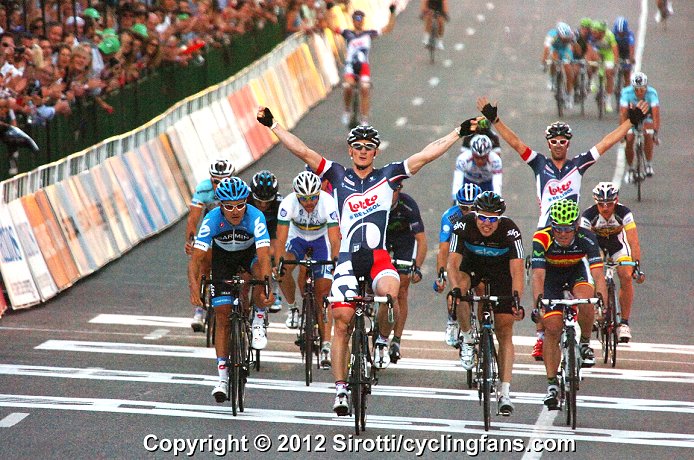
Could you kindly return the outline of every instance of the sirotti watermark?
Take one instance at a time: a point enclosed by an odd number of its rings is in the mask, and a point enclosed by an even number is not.
[[[205,438],[160,438],[154,434],[147,434],[143,440],[143,447],[149,452],[169,452],[174,456],[185,455],[190,457],[198,453],[211,453],[217,456],[224,456],[230,453],[259,452],[284,452],[301,453],[323,452],[344,453],[411,453],[418,457],[431,453],[464,453],[472,457],[485,453],[556,452],[576,452],[576,443],[574,439],[536,438],[491,438],[485,434],[475,438],[458,438],[451,434],[444,434],[428,438],[409,437],[401,434],[379,435],[373,438],[357,437],[353,435],[336,434],[330,438],[320,434],[301,435],[295,434],[282,434],[271,436],[263,433],[252,437],[245,435],[238,437],[231,435],[224,437],[216,437],[209,435]]]

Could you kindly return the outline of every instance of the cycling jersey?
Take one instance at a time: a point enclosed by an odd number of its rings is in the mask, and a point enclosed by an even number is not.
[[[194,243],[194,248],[206,251],[212,247],[229,252],[241,251],[253,247],[258,248],[271,245],[264,216],[258,209],[251,205],[247,205],[243,218],[239,225],[232,225],[224,216],[220,207],[216,208],[209,212],[203,220]]]
[[[463,147],[460,154],[456,160],[456,166],[453,179],[452,192],[454,199],[457,192],[465,183],[472,183],[478,185],[484,191],[493,191],[501,196],[502,178],[502,161],[498,153],[490,152],[488,156],[488,160],[481,168],[476,164],[471,150]]]
[[[652,122],[652,108],[659,106],[659,98],[656,90],[652,86],[647,86],[646,92],[643,100],[647,102],[649,106],[644,122]],[[629,86],[624,88],[623,88],[620,94],[620,107],[627,108],[631,104],[636,105],[639,101],[638,97],[637,97],[633,86]]]
[[[306,241],[312,241],[325,236],[329,227],[338,226],[338,218],[337,209],[333,197],[324,191],[320,191],[318,203],[312,212],[308,213],[300,203],[294,192],[291,193],[281,201],[277,216],[279,223],[285,225],[289,225],[288,240],[298,237]]]
[[[274,240],[276,237],[277,220],[278,210],[283,198],[281,194],[277,194],[274,200],[271,202],[269,207],[265,210],[261,211],[264,215],[267,227],[270,238]],[[248,198],[248,203],[255,207],[256,201],[251,194]]]
[[[635,42],[634,35],[632,31],[628,31],[627,33],[622,35],[618,34],[614,34],[615,40],[617,44],[619,53],[619,57],[623,59],[630,59],[630,51]]]
[[[344,75],[359,75],[360,79],[366,82],[370,80],[370,71],[368,55],[371,48],[372,39],[382,34],[377,30],[367,30],[357,31],[350,29],[338,31],[345,39],[346,53]]]
[[[570,159],[566,160],[561,170],[547,157],[527,147],[521,158],[532,168],[536,178],[536,191],[540,207],[540,217],[538,221],[538,229],[549,225],[549,209],[555,201],[566,198],[579,202],[582,177],[586,170],[593,165],[600,155],[595,147]]]
[[[547,34],[545,38],[545,46],[550,48],[550,52],[556,52],[560,60],[567,61],[573,60],[573,54],[572,45],[575,40],[574,36],[568,43],[563,41],[559,36],[557,29],[553,27]]]
[[[400,192],[397,202],[390,212],[389,219],[386,231],[386,244],[388,251],[392,253],[394,259],[409,261],[416,258],[416,240],[414,235],[424,232],[424,226],[418,206],[412,197],[404,193]]]
[[[586,38],[581,34],[579,30],[574,30],[574,34],[576,38],[576,44],[578,45],[578,49],[574,48],[574,58],[579,59],[583,58],[587,50],[590,43],[590,37]]]
[[[616,40],[614,35],[611,31],[607,30],[604,35],[600,40],[591,39],[591,44],[601,56],[604,61],[609,62],[614,62],[615,57],[613,51],[613,45],[616,45]]]
[[[628,207],[617,203],[612,216],[608,219],[603,218],[598,211],[598,206],[594,205],[584,211],[581,217],[581,227],[591,230],[596,234],[598,243],[601,249],[611,258],[616,261],[631,259],[631,251],[626,238],[626,231],[636,227],[635,221],[632,213]]]
[[[215,197],[215,194],[211,179],[203,179],[196,187],[191,202],[192,205],[204,208],[209,210],[217,206],[218,202]]]
[[[463,217],[461,209],[456,205],[450,208],[442,214],[440,224],[439,243],[449,242],[452,234],[454,224]]]

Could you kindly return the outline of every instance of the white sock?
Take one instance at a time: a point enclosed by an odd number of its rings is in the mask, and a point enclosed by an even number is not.
[[[256,326],[259,325],[263,326],[265,321],[265,316],[266,314],[265,309],[261,309],[259,307],[256,311],[252,326]]]
[[[228,381],[228,371],[227,362],[225,358],[217,358],[218,372],[220,379],[221,380]]]
[[[501,395],[507,397],[509,397],[510,389],[510,382],[502,382],[501,385]]]
[[[536,331],[536,335],[537,339],[541,339],[544,340],[544,331]]]

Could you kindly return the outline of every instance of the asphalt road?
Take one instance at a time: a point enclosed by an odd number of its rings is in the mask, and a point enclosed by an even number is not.
[[[694,345],[690,315],[693,208],[688,157],[694,82],[692,49],[694,5],[679,1],[666,30],[653,22],[654,2],[650,2],[642,67],[661,96],[663,123],[655,165],[656,175],[645,183],[645,200],[636,203],[634,186],[624,185],[619,199],[635,211],[643,252],[642,265],[649,278],[636,289],[632,344],[620,346],[616,370],[600,364],[585,372],[579,395],[578,428],[574,431],[565,427],[562,413],[547,413],[541,402],[545,390],[544,367],[529,358],[534,327],[529,319],[515,326],[516,359],[511,395],[517,409],[511,418],[495,417],[486,438],[476,393],[466,389],[455,351],[442,343],[445,318],[443,299],[430,290],[434,274],[438,219],[449,203],[451,177],[457,146],[406,183],[405,190],[418,200],[425,220],[430,252],[424,267],[425,281],[412,289],[407,330],[403,338],[403,360],[383,372],[370,403],[367,433],[354,438],[352,418],[333,418],[331,373],[319,370],[312,385],[306,388],[293,333],[284,327],[284,313],[272,316],[268,349],[262,352],[262,370],[251,374],[245,413],[233,418],[229,405],[217,405],[209,394],[216,380],[213,350],[204,348],[204,338],[190,330],[182,222],[143,244],[42,307],[9,314],[0,320],[0,446],[3,458],[173,458],[170,440],[207,440],[197,458],[215,457],[212,447],[256,454],[265,434],[273,443],[264,458],[332,458],[347,451],[393,458],[416,456],[454,458],[453,447],[488,458],[504,443],[521,450],[538,441],[549,450],[565,441],[574,442],[575,453],[513,452],[511,458],[565,457],[570,458],[689,458],[694,453]],[[372,56],[374,91],[372,121],[386,142],[379,163],[403,159],[454,128],[462,120],[476,114],[475,98],[482,94],[499,101],[501,118],[528,144],[543,152],[543,128],[557,117],[539,62],[544,33],[561,17],[574,25],[584,15],[611,20],[626,12],[631,24],[637,25],[641,1],[605,2],[586,11],[584,1],[503,2],[465,2],[452,8],[445,49],[431,66],[421,44],[416,1],[399,17],[394,33],[377,41]],[[504,190],[509,215],[521,226],[527,250],[537,217],[532,173],[507,146],[503,146]],[[347,161],[344,130],[339,123],[341,96],[336,91],[299,124],[294,132],[313,148],[338,161]],[[565,117],[575,132],[571,153],[584,152],[618,124],[616,113],[599,122],[593,103],[584,117],[572,112]],[[279,146],[244,175],[266,168],[276,172],[286,193],[291,179],[303,166]],[[582,206],[588,206],[592,185],[615,175],[618,148],[611,150],[585,175]]]

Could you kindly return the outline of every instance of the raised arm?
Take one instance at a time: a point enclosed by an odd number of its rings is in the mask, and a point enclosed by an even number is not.
[[[627,119],[622,122],[616,129],[609,133],[599,142],[595,146],[599,154],[602,155],[623,138],[631,127],[638,124],[644,119],[649,107],[645,101],[639,101],[636,107],[629,107],[627,110]]]
[[[457,128],[447,135],[432,142],[419,152],[412,155],[405,160],[408,168],[412,175],[416,174],[423,166],[433,161],[441,156],[457,141],[462,137],[473,133],[476,128],[475,118],[471,118],[466,120]]]
[[[395,15],[396,8],[395,4],[391,4],[389,7],[390,14],[389,17],[389,22],[384,27],[381,31],[381,34],[386,34],[390,33],[393,29],[395,25],[395,23],[396,13]]]
[[[497,114],[497,105],[492,105],[484,95],[477,100],[477,107],[489,122],[493,123],[496,130],[501,137],[515,150],[521,155],[525,152],[528,147],[515,133],[500,120]]]
[[[293,154],[304,162],[313,170],[317,170],[322,158],[322,156],[310,148],[299,138],[283,128],[274,118],[269,108],[265,107],[258,107],[257,118],[258,122],[272,130],[284,146]]]

